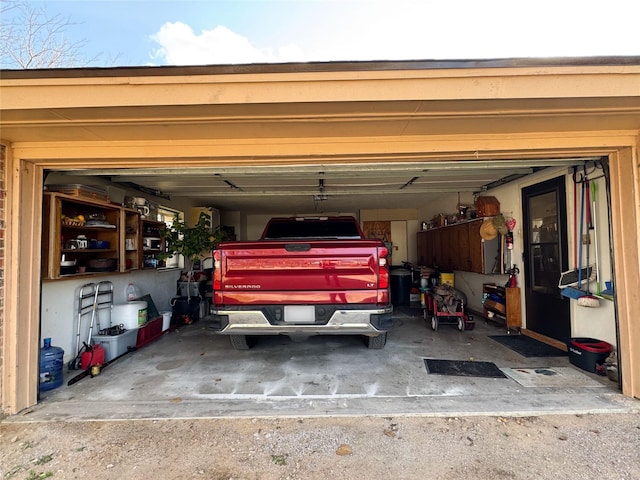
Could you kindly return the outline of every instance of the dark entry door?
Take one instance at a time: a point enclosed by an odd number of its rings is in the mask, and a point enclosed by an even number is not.
[[[526,325],[527,329],[564,342],[570,337],[570,300],[561,296],[558,286],[561,273],[568,269],[568,241],[566,223],[566,190],[564,177],[558,177],[523,189],[522,195],[524,235],[524,250],[523,254],[525,286],[526,316]]]

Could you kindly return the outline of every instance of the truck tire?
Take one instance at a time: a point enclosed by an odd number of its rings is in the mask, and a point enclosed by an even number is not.
[[[245,335],[229,335],[231,346],[236,350],[248,350],[255,345],[255,339],[252,338]]]
[[[366,344],[368,349],[381,349],[385,346],[387,338],[387,332],[382,333],[376,336],[369,336],[365,337],[366,339]]]

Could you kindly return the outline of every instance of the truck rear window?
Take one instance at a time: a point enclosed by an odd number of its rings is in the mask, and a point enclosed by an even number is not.
[[[352,222],[312,220],[303,220],[305,221],[281,222],[273,222],[269,224],[263,236],[264,240],[273,240],[318,239],[361,239],[361,237],[356,224]]]

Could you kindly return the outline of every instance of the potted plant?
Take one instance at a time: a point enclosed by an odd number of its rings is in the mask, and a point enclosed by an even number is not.
[[[175,217],[170,227],[164,229],[161,234],[165,241],[166,252],[161,256],[165,259],[174,255],[179,254],[183,256],[185,264],[186,278],[187,284],[193,280],[193,266],[196,261],[210,255],[212,250],[216,248],[217,244],[224,239],[225,234],[219,227],[212,231],[210,217],[205,213],[201,211],[197,223],[193,226],[187,226],[185,222],[180,220],[178,216]],[[191,288],[187,285],[188,293]]]

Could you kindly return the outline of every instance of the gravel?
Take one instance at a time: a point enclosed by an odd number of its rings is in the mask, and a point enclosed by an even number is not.
[[[0,423],[0,474],[2,479],[78,479],[82,478],[103,479],[177,479],[192,478],[215,479],[423,479],[427,478],[460,479],[617,479],[640,479],[640,414],[621,413],[597,415],[552,415],[537,417],[405,417],[253,418],[166,420],[12,423]]]

